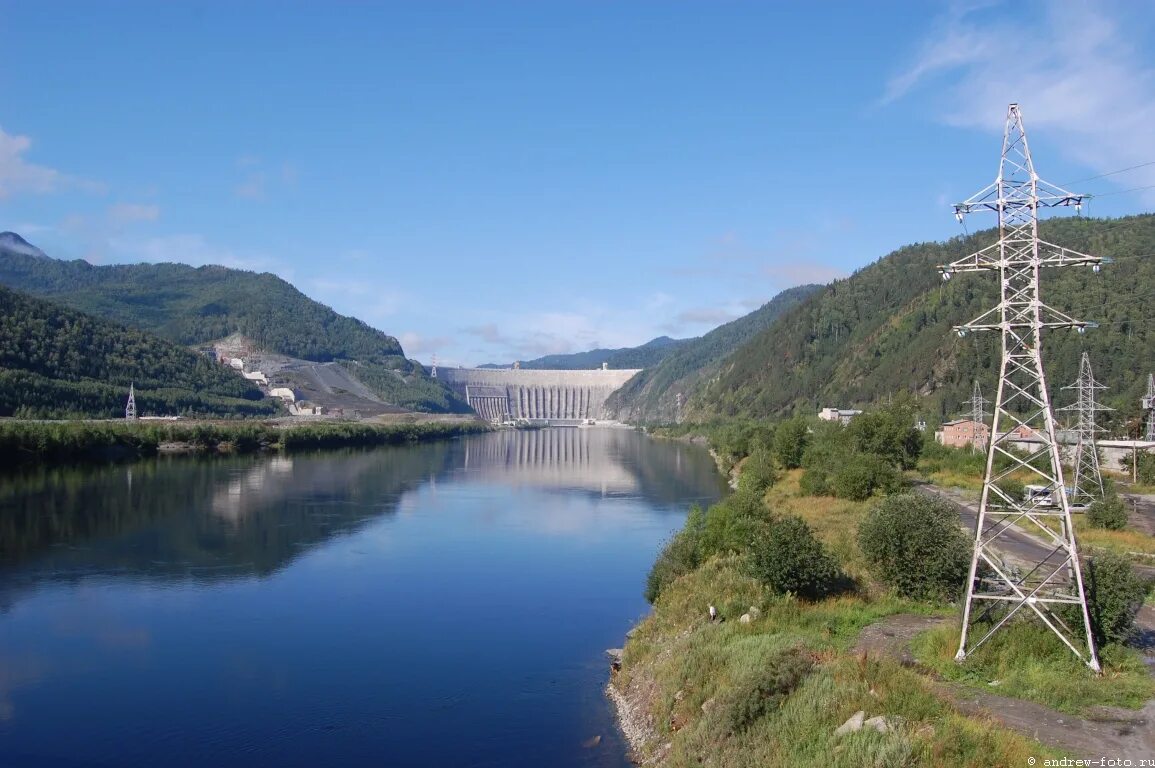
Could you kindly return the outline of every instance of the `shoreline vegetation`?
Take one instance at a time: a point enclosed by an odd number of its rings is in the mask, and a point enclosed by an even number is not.
[[[962,667],[952,661],[970,545],[953,508],[909,491],[913,480],[948,470],[959,478],[972,472],[970,455],[920,443],[901,404],[858,419],[844,427],[790,420],[778,426],[743,424],[706,430],[721,471],[738,476],[735,493],[706,510],[695,508],[659,554],[645,586],[653,610],[630,631],[606,689],[635,764],[665,768],[697,766],[1003,766],[1098,754],[1106,737],[1139,755],[1142,734],[1094,736],[1103,729],[1073,727],[1108,710],[1118,722],[1138,721],[1155,709],[1155,681],[1140,652],[1127,644],[1138,605],[1150,590],[1116,554],[1091,549],[1092,567],[1120,569],[1119,592],[1112,624],[1094,625],[1106,674],[1097,678],[1038,622],[1019,621]],[[1043,719],[1026,731],[1001,707],[1035,708]],[[655,431],[665,437],[685,439],[692,426]],[[985,709],[966,706],[979,697]]]
[[[0,460],[9,468],[32,464],[131,461],[161,454],[234,454],[395,445],[451,438],[492,431],[490,424],[471,418],[407,414],[361,422],[319,421],[304,423],[248,420],[171,422],[141,421],[46,421],[0,420]]]

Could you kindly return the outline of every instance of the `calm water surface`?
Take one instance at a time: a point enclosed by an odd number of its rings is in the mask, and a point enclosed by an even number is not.
[[[626,429],[558,429],[495,434],[408,448],[295,456],[205,460],[177,459],[98,469],[37,471],[0,480],[0,766],[625,766],[624,750],[602,689],[609,675],[604,649],[621,645],[625,631],[647,610],[641,595],[646,572],[662,540],[680,525],[690,503],[712,503],[724,490],[708,454],[690,445],[652,441]]]

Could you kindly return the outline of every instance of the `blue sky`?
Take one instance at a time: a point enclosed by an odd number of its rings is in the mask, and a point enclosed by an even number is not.
[[[0,2],[0,229],[15,229],[56,257],[103,263],[150,261],[217,263],[280,274],[310,296],[400,338],[409,356],[449,364],[505,362],[551,353],[640,344],[657,335],[693,336],[750,311],[786,287],[843,276],[906,243],[947,238],[962,232],[949,208],[994,179],[1006,103],[1021,102],[1040,175],[1060,185],[1144,163],[1143,167],[1074,186],[1103,196],[1089,205],[1091,215],[1123,215],[1155,207],[1155,181],[1155,16],[1147,3],[1096,3],[452,2],[348,3]],[[995,223],[972,216],[972,229]]]

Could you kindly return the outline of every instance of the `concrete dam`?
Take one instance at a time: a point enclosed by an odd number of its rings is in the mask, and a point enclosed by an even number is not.
[[[603,419],[606,399],[641,369],[550,370],[510,369],[438,368],[437,377],[463,397],[482,418],[496,422],[508,419],[541,419],[553,421]]]

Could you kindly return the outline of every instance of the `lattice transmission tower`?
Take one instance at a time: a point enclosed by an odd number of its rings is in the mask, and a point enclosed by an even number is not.
[[[1098,456],[1096,435],[1104,430],[1096,425],[1096,412],[1114,410],[1097,402],[1096,391],[1105,390],[1105,386],[1095,382],[1088,353],[1083,352],[1077,381],[1063,388],[1077,390],[1077,402],[1058,410],[1074,412],[1077,420],[1075,429],[1077,438],[1073,462],[1074,474],[1070,496],[1071,504],[1078,506],[1084,506],[1103,497],[1104,491]]]
[[[972,442],[972,448],[977,451],[986,446],[989,433],[985,433],[985,428],[987,413],[986,407],[989,402],[983,396],[979,382],[976,378],[973,385],[972,397],[969,402],[971,409],[971,420],[975,426],[974,438]]]
[[[1041,354],[1043,328],[1075,328],[1081,332],[1088,326],[1040,302],[1040,268],[1089,265],[1096,270],[1103,261],[1038,239],[1038,209],[1073,205],[1078,211],[1084,198],[1044,182],[1035,173],[1019,106],[1009,105],[998,176],[992,184],[955,208],[957,218],[983,209],[998,213],[999,240],[990,246],[939,269],[946,280],[955,272],[996,271],[1000,277],[1001,299],[998,305],[956,330],[961,336],[972,330],[1000,331],[1002,346],[1000,374],[967,586],[957,661],[962,662],[1025,608],[1039,618],[1073,653],[1098,673],[1100,667],[1091,631],[1083,582]],[[1022,569],[1011,566],[998,553],[1008,531],[1019,523],[1047,542],[1052,551]],[[1022,499],[1000,487],[1000,481],[1023,469],[1048,492]],[[1027,434],[1042,443],[1042,449],[1027,460],[1011,449],[1011,442]]]
[[[135,420],[137,417],[134,389],[134,383],[130,383],[130,390],[126,406],[125,417],[128,420]]]
[[[1155,441],[1155,374],[1149,374],[1148,383],[1147,394],[1142,400],[1142,408],[1149,410],[1146,428],[1145,441]]]

